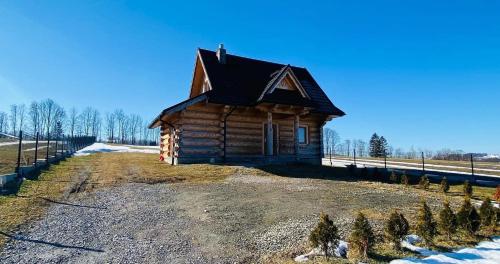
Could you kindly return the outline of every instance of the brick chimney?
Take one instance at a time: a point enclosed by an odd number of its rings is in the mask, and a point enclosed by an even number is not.
[[[224,49],[224,45],[221,43],[218,48],[216,52],[216,53],[219,63],[224,64],[226,64],[226,49]]]

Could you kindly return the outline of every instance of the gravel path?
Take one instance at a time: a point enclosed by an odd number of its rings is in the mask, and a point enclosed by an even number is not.
[[[0,263],[250,263],[263,262],[274,254],[284,254],[291,259],[296,255],[305,253],[308,234],[317,222],[320,211],[330,214],[338,226],[342,238],[345,239],[357,211],[364,209],[376,230],[381,231],[383,217],[393,208],[401,208],[405,214],[414,211],[422,196],[399,185],[390,186],[376,183],[337,181],[295,178],[269,177],[249,175],[235,175],[223,182],[203,183],[151,184],[128,183],[117,187],[111,187],[88,193],[72,194],[69,199],[51,205],[45,218],[26,227],[11,240],[0,254]],[[432,208],[440,204],[437,199],[426,197]]]
[[[124,186],[109,189],[90,194],[85,194],[60,204],[55,203],[49,209],[46,217],[41,221],[34,223],[8,243],[0,255],[0,263],[154,263],[207,263],[197,247],[191,243],[192,239],[185,234],[190,225],[187,219],[178,217],[172,207],[175,192],[163,184],[154,185],[140,184],[128,184]]]

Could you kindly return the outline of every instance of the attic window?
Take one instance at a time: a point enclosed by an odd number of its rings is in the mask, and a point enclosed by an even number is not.
[[[278,84],[276,87],[277,89],[292,90],[296,90],[296,88],[295,86],[288,76],[287,77],[282,79]]]

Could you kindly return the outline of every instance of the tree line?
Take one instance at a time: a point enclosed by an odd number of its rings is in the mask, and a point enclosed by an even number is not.
[[[407,159],[420,159],[423,153],[424,158],[429,159],[443,160],[464,161],[470,160],[471,155],[476,158],[486,157],[487,153],[467,153],[461,150],[453,150],[445,148],[440,150],[434,151],[428,149],[416,148],[412,146],[407,150],[400,148],[395,148],[389,144],[388,140],[383,136],[374,133],[368,142],[361,139],[341,139],[341,138],[337,131],[329,128],[324,128],[323,133],[323,150],[326,157],[333,156],[343,156],[352,157],[355,153],[357,157],[384,157],[385,155],[390,158]]]
[[[67,136],[95,136],[98,140],[115,143],[149,145],[158,144],[159,129],[148,129],[148,121],[136,114],[127,114],[121,108],[101,115],[100,111],[92,107],[86,107],[80,111],[73,106],[68,112],[61,106],[51,99],[47,99],[39,101],[32,101],[28,106],[24,104],[14,104],[10,106],[10,113],[0,112],[0,133],[17,136],[22,129],[25,134],[33,136],[38,133],[41,139],[52,138],[59,138],[64,135]]]

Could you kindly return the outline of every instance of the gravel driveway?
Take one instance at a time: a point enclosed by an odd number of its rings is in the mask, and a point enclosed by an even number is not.
[[[119,187],[111,188],[88,194],[79,195],[61,203],[54,203],[49,209],[45,218],[33,224],[7,244],[0,256],[0,263],[146,263],[206,263],[198,247],[192,244],[192,238],[185,234],[190,225],[188,219],[178,217],[173,207],[175,191],[163,184],[154,185],[140,184],[129,184]]]
[[[109,187],[88,193],[72,194],[69,199],[51,204],[45,218],[26,227],[11,240],[0,254],[0,263],[216,263],[234,263],[263,262],[271,254],[285,254],[291,258],[298,253],[304,253],[308,234],[317,221],[319,213],[323,211],[331,215],[339,227],[342,238],[346,237],[354,216],[358,210],[365,210],[376,230],[380,230],[383,218],[391,208],[402,208],[405,213],[413,212],[420,199],[420,195],[402,187],[374,183],[242,175],[235,175],[222,182],[206,183],[147,184],[127,183],[117,187]],[[440,203],[433,198],[426,198],[432,207]]]

